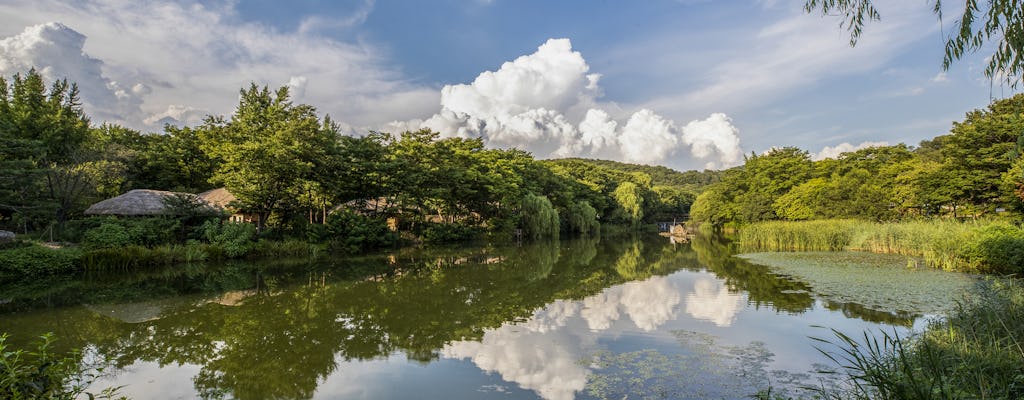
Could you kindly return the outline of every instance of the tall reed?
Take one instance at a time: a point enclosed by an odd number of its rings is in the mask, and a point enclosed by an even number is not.
[[[1024,272],[1024,232],[1021,228],[1002,221],[980,221],[960,222],[949,220],[935,220],[886,223],[852,220],[819,220],[794,222],[776,221],[757,223],[744,227],[740,232],[740,246],[746,251],[828,251],[847,250],[908,255],[923,258],[926,265],[945,270],[1005,274]]]
[[[834,399],[950,399],[968,398],[989,399],[1024,399],[1024,287],[1020,280],[990,280],[984,282],[945,319],[933,320],[924,332],[907,340],[885,333],[878,339],[865,332],[863,340],[856,340],[835,330],[836,342],[823,339],[817,340],[838,345],[839,351],[822,351],[840,366],[845,374],[845,388],[819,388],[819,397]]]

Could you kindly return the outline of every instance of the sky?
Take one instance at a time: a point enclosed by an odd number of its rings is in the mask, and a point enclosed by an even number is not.
[[[360,135],[372,130],[393,132],[429,128],[447,137],[482,137],[489,148],[524,148],[539,158],[587,157],[688,169],[720,169],[742,164],[745,155],[795,145],[819,159],[866,146],[903,143],[911,145],[944,133],[967,112],[1017,92],[983,76],[986,50],[966,56],[944,72],[941,66],[944,37],[954,26],[955,7],[940,21],[927,2],[875,0],[883,19],[869,25],[855,48],[835,17],[803,13],[801,0],[654,0],[639,2],[608,0],[551,1],[529,0],[151,0],[0,0],[0,75],[8,77],[35,67],[49,79],[67,78],[80,86],[85,110],[94,123],[111,122],[147,132],[161,132],[165,123],[194,126],[208,115],[230,115],[237,106],[239,90],[251,84],[290,88],[294,102],[309,104],[341,124],[345,134]]]

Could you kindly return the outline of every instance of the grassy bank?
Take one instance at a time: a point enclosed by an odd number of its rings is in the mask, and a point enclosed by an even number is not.
[[[0,249],[0,282],[4,282],[87,271],[123,270],[232,259],[247,259],[293,257],[317,257],[325,252],[326,246],[299,240],[259,240],[238,245],[192,242],[181,244],[167,244],[150,247],[135,245],[112,248],[89,249],[78,246],[61,247],[51,247],[41,243],[29,242],[19,242]]]
[[[922,258],[927,265],[945,270],[1001,274],[1016,274],[1024,271],[1024,229],[1004,221],[983,221],[961,222],[942,220],[884,223],[854,220],[820,220],[791,222],[777,221],[752,224],[743,228],[739,234],[741,248],[745,251],[830,251],[847,250],[908,255]]]
[[[845,387],[821,389],[821,397],[840,399],[1024,399],[1024,290],[1024,282],[1017,280],[990,280],[980,284],[946,319],[932,321],[925,331],[909,339],[900,340],[889,335],[877,340],[866,334],[864,340],[856,340],[837,333],[838,343],[842,349],[837,353],[827,353],[841,367],[845,377]]]

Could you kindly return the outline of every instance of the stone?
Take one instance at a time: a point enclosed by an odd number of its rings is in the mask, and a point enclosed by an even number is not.
[[[0,243],[4,243],[13,242],[15,239],[15,233],[8,231],[0,230]]]

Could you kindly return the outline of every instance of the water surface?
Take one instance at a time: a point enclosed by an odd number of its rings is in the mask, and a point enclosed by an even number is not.
[[[0,329],[10,333],[13,346],[24,346],[39,333],[53,331],[62,339],[58,346],[85,348],[88,360],[108,361],[114,371],[97,386],[125,385],[121,393],[135,398],[158,399],[197,398],[449,398],[453,399],[508,398],[580,399],[603,398],[743,398],[769,386],[787,390],[824,378],[815,371],[832,368],[809,337],[830,337],[825,326],[856,335],[866,330],[906,331],[923,323],[926,311],[818,294],[808,282],[734,256],[733,246],[724,240],[699,238],[692,243],[675,244],[656,236],[638,238],[584,239],[521,245],[460,247],[426,250],[412,249],[361,257],[311,261],[239,262],[124,273],[87,274],[80,277],[25,283],[0,290]],[[919,282],[942,275],[920,274]]]

